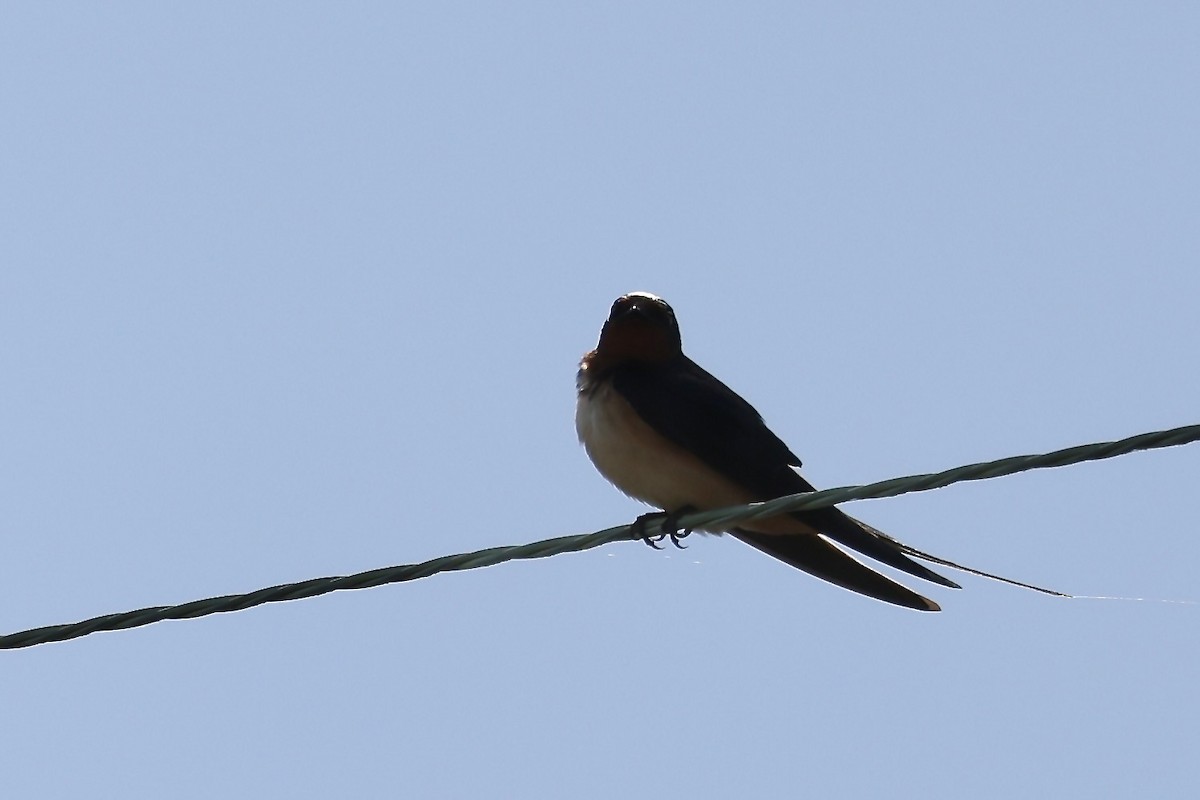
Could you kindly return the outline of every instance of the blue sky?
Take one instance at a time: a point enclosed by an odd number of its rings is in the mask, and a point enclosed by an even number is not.
[[[676,307],[687,353],[754,403],[820,486],[858,483],[1199,422],[1200,238],[1200,11],[1188,4],[443,4],[13,4],[0,15],[0,371],[0,539],[7,578],[0,586],[2,632],[609,527],[645,511],[598,477],[574,438],[574,372],[617,294],[652,290]],[[1057,600],[963,575],[961,592],[923,586],[946,610],[926,616],[863,599],[788,569],[731,540],[708,538],[659,554],[636,543],[0,654],[6,783],[14,796],[160,798],[401,794],[414,797],[1033,796],[1194,797],[1200,607],[1153,602]],[[854,505],[852,512],[922,550],[1072,593],[1197,600],[1197,445]]]

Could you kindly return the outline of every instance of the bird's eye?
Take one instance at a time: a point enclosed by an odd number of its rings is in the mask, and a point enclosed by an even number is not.
[[[631,298],[623,296],[615,301],[610,311],[610,319],[615,319],[629,310],[633,302]]]

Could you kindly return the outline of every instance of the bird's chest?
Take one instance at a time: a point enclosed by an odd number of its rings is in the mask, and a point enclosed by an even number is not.
[[[618,488],[627,494],[664,510],[672,511],[688,506],[702,508],[746,502],[749,498],[747,493],[732,486],[691,453],[663,437],[642,419],[628,402],[608,384],[602,384],[593,391],[580,394],[577,401],[576,426],[579,438],[597,469]]]

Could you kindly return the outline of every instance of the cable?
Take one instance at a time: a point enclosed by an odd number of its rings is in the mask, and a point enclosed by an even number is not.
[[[319,578],[261,589],[250,593],[209,598],[171,606],[158,606],[96,617],[75,623],[34,628],[0,637],[0,649],[15,649],[81,637],[100,631],[123,630],[172,619],[186,619],[241,610],[268,603],[304,599],[336,591],[368,588],[427,577],[441,572],[458,571],[494,565],[509,561],[548,557],[562,553],[586,550],[634,537],[631,525],[622,525],[587,534],[560,537],[518,546],[504,546],[436,558],[419,564],[388,567],[346,576]],[[1193,425],[1142,434],[1117,441],[1077,446],[1044,454],[1019,456],[964,466],[936,473],[913,475],[864,485],[843,487],[779,498],[766,502],[686,514],[677,519],[681,529],[716,523],[725,523],[865,499],[881,498],[944,487],[959,482],[998,477],[1035,469],[1062,466],[1114,457],[1137,451],[1182,445],[1200,440],[1200,425]]]

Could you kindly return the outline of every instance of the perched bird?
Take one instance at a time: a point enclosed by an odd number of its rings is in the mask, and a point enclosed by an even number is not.
[[[665,511],[668,530],[682,513],[766,500],[815,489],[796,472],[801,460],[765,425],[760,414],[745,400],[685,355],[674,311],[662,298],[636,291],[616,299],[595,349],[582,358],[577,377],[576,429],[580,440],[598,471],[624,493]],[[1007,582],[1016,583],[919,552],[831,506],[738,523],[726,532],[781,561],[842,587],[885,602],[923,611],[940,611],[938,604],[872,569],[842,550],[842,546],[916,577],[951,588],[960,586],[911,559],[909,555]],[[653,514],[638,519],[644,533],[646,520]]]

